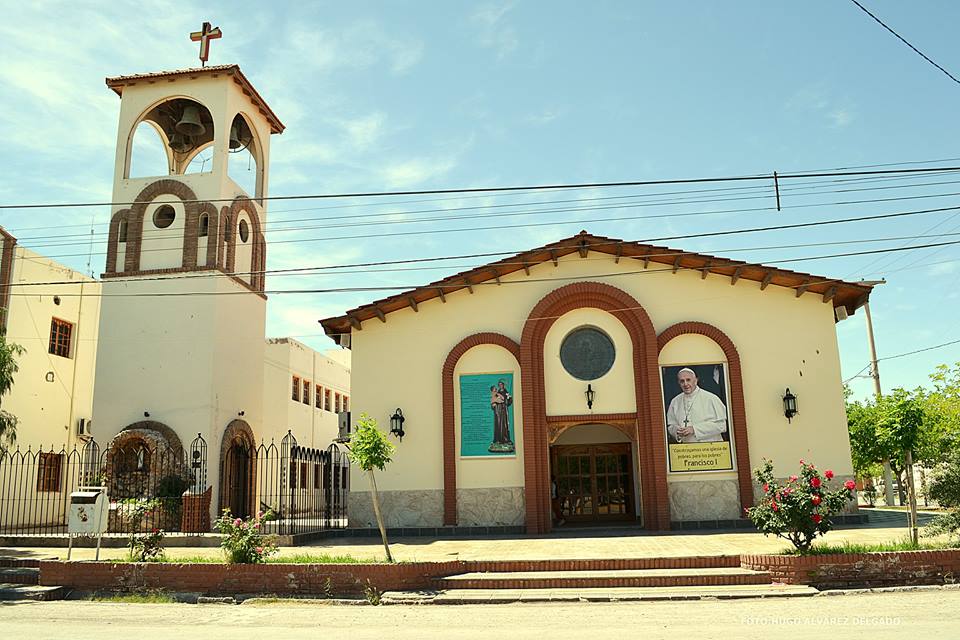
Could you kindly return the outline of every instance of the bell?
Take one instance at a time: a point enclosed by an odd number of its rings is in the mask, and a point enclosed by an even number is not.
[[[190,150],[193,146],[188,137],[180,133],[174,133],[170,139],[169,146],[175,153],[185,153]]]
[[[229,148],[231,151],[240,150],[243,144],[239,137],[238,130],[238,126],[235,124],[231,126],[229,140]]]
[[[182,116],[180,120],[175,126],[175,131],[186,136],[198,137],[203,135],[206,131],[205,126],[201,123],[199,110],[197,106],[189,105],[184,108]]]

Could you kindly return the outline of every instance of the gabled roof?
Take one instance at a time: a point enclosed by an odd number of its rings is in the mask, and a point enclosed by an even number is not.
[[[794,289],[797,297],[805,293],[821,294],[824,303],[831,302],[834,307],[843,307],[849,315],[867,301],[873,285],[851,282],[725,258],[595,235],[582,231],[577,235],[494,262],[452,275],[437,281],[354,308],[342,315],[321,320],[325,333],[331,336],[350,333],[351,328],[361,329],[362,321],[377,318],[386,323],[386,314],[406,308],[417,310],[417,305],[433,298],[445,300],[445,296],[453,292],[492,281],[498,282],[503,276],[523,270],[528,274],[531,266],[551,261],[555,264],[559,258],[575,253],[585,258],[591,251],[613,256],[615,262],[625,259],[642,261],[644,270],[652,263],[664,265],[675,273],[681,269],[700,271],[703,279],[709,274],[725,275],[735,284],[740,279],[761,282],[761,291],[771,285]]]
[[[124,87],[145,83],[153,84],[163,79],[171,80],[183,76],[194,78],[204,76],[211,76],[215,77],[221,74],[231,76],[271,126],[271,133],[282,133],[285,127],[276,115],[248,80],[236,64],[229,64],[179,70],[165,71],[111,77],[105,78],[106,85],[116,93],[121,96]]]

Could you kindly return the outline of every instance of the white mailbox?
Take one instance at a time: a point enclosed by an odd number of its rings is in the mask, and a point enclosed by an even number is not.
[[[71,558],[74,535],[97,536],[96,558],[98,560],[102,536],[108,525],[108,500],[105,487],[80,487],[80,489],[71,493],[68,520],[68,549],[67,560]]]

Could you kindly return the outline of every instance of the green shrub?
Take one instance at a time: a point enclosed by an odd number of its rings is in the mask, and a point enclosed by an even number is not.
[[[763,465],[754,470],[755,479],[762,485],[764,495],[757,506],[746,509],[747,516],[753,521],[759,531],[767,535],[772,534],[790,541],[798,552],[805,553],[810,547],[816,537],[824,534],[832,528],[832,517],[841,512],[848,501],[852,499],[855,483],[851,480],[846,481],[843,488],[831,491],[825,483],[834,477],[833,471],[826,470],[822,476],[814,465],[800,461],[800,475],[792,475],[784,485],[775,479],[772,462],[765,459]]]
[[[262,522],[272,519],[272,512],[258,513],[256,517],[244,519],[232,517],[229,509],[224,509],[223,514],[215,523],[215,529],[224,535],[221,545],[229,563],[245,564],[265,562],[267,557],[277,552],[278,548],[272,537],[262,532]]]

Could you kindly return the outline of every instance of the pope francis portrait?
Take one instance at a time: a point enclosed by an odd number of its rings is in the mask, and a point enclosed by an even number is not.
[[[718,396],[699,387],[696,373],[691,368],[682,368],[677,375],[677,380],[682,392],[672,399],[666,413],[667,430],[673,441],[679,443],[718,442],[723,441],[728,428],[726,407]]]

